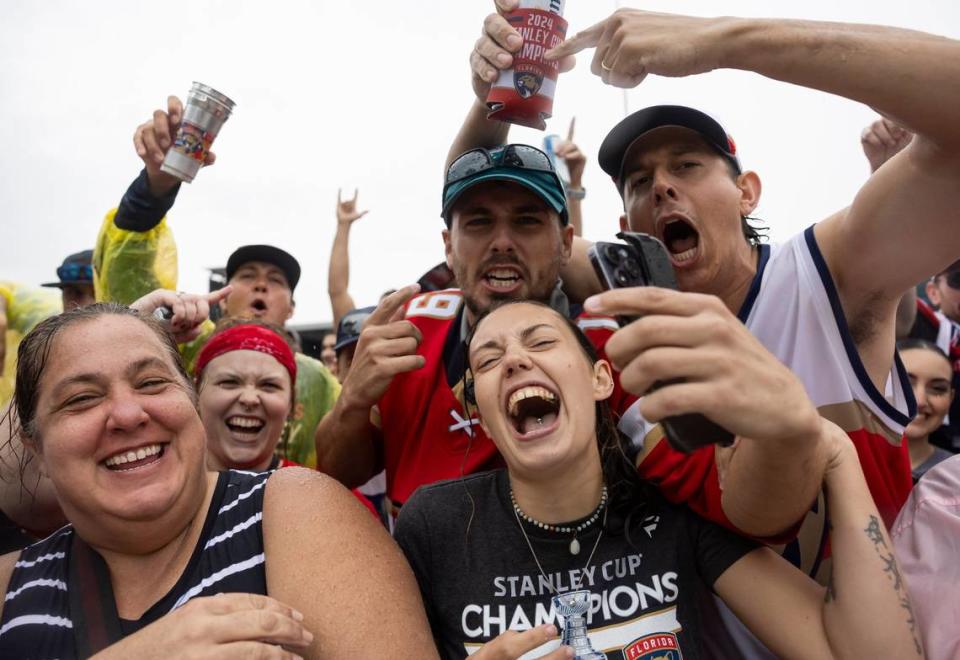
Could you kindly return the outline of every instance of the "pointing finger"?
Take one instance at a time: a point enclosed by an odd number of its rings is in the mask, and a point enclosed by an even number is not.
[[[213,292],[209,293],[206,297],[208,304],[212,306],[217,304],[228,297],[232,290],[232,285],[227,285]]]
[[[545,60],[557,60],[577,53],[585,49],[597,46],[605,30],[605,22],[601,21],[593,26],[578,33],[544,54]]]
[[[398,290],[381,300],[377,307],[366,321],[364,325],[382,325],[399,319],[394,318],[400,311],[402,319],[402,311],[407,302],[421,290],[419,284],[412,284]]]

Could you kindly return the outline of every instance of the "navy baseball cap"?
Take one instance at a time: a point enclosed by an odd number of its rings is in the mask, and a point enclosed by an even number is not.
[[[282,249],[269,245],[247,245],[239,248],[230,255],[225,270],[228,282],[242,265],[250,262],[257,261],[272,264],[284,272],[291,292],[295,289],[301,274],[301,268],[297,260],[291,255]]]
[[[41,284],[42,287],[61,288],[70,285],[93,285],[92,250],[84,250],[67,256],[57,270],[58,281]]]
[[[376,308],[375,306],[369,306],[352,310],[343,316],[340,320],[337,328],[336,339],[334,350],[338,353],[345,347],[355,344],[359,339],[363,324]]]
[[[455,202],[468,190],[478,184],[488,181],[510,181],[520,184],[534,193],[559,215],[564,226],[568,221],[566,195],[562,184],[548,156],[542,151],[532,146],[520,144],[511,144],[491,149],[478,148],[468,151],[456,158],[447,169],[443,191],[442,216],[449,229],[452,221],[450,211]]]
[[[661,127],[676,126],[689,129],[697,133],[713,148],[733,165],[739,175],[742,171],[735,143],[719,123],[707,114],[689,107],[672,105],[661,105],[648,107],[631,114],[616,125],[608,134],[601,145],[598,160],[602,170],[612,177],[619,191],[623,193],[624,174],[623,169],[625,156],[635,141],[648,132]]]

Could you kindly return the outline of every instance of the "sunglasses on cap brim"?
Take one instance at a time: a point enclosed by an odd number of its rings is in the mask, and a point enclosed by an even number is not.
[[[92,266],[88,264],[84,265],[80,264],[67,264],[59,266],[56,272],[59,279],[65,282],[81,281],[88,282],[92,282],[93,276]]]
[[[520,144],[511,144],[492,150],[481,148],[473,149],[461,155],[452,162],[446,173],[445,186],[461,181],[482,172],[500,167],[509,167],[550,173],[556,176],[556,172],[547,154],[532,146]]]

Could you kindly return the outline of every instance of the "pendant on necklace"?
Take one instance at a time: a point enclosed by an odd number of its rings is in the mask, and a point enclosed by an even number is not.
[[[574,536],[570,543],[569,548],[571,555],[578,555],[581,549],[580,544],[576,537]]]

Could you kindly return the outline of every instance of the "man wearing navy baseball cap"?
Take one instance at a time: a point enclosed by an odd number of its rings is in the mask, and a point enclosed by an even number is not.
[[[85,250],[67,256],[57,270],[58,281],[45,283],[40,286],[60,289],[64,311],[95,303],[92,263],[93,250]]]

